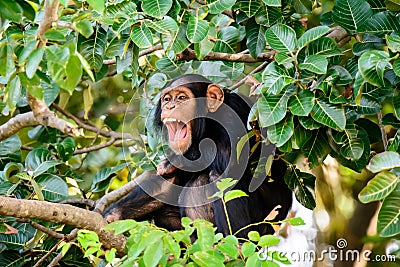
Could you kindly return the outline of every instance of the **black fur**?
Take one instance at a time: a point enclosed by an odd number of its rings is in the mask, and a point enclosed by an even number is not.
[[[275,160],[272,166],[271,175],[273,182],[267,177],[254,179],[265,179],[254,192],[250,192],[249,187],[253,176],[250,170],[250,161],[258,161],[261,153],[259,148],[249,159],[249,149],[242,152],[239,162],[236,161],[236,144],[245,132],[239,130],[245,129],[250,109],[249,100],[240,95],[224,90],[224,103],[232,110],[221,108],[213,113],[207,114],[206,105],[197,107],[197,113],[202,118],[196,118],[192,132],[192,145],[184,155],[185,159],[196,160],[201,156],[207,159],[213,155],[207,150],[200,154],[199,142],[205,138],[211,139],[216,145],[216,157],[210,160],[211,164],[206,168],[200,171],[192,172],[178,169],[166,179],[175,184],[186,187],[176,196],[180,207],[166,205],[146,194],[141,188],[137,187],[122,200],[106,211],[105,216],[114,212],[119,212],[121,219],[131,218],[138,219],[153,219],[155,223],[170,230],[181,228],[179,221],[181,217],[186,216],[193,218],[201,218],[209,220],[217,226],[217,230],[225,235],[230,234],[222,202],[218,200],[201,206],[189,207],[192,201],[204,200],[217,190],[215,185],[203,190],[197,190],[197,187],[225,177],[231,177],[238,180],[234,188],[245,192],[250,196],[235,199],[227,203],[227,209],[233,233],[251,223],[256,223],[265,219],[272,209],[278,205],[282,206],[279,214],[275,220],[281,220],[285,218],[291,205],[292,199],[292,193],[288,188],[283,180],[286,169],[285,163]],[[206,97],[207,86],[212,83],[200,75],[184,75],[173,80],[167,87],[175,83],[183,84],[192,91],[196,98]],[[250,230],[256,230],[263,234],[274,232],[272,227],[266,224],[261,224],[260,226],[249,228],[238,233],[238,237],[245,237]],[[165,184],[155,184],[150,185],[155,194],[169,194],[169,186]],[[154,123],[160,133],[163,126],[161,119],[161,105],[159,101],[155,114]],[[235,177],[243,164],[245,166],[243,176]],[[174,166],[180,166],[178,155]],[[248,148],[254,144],[254,140],[251,140]],[[216,121],[223,121],[223,126]],[[196,190],[189,190],[195,186]],[[172,161],[176,159],[173,155]],[[230,140],[234,140],[232,145]]]

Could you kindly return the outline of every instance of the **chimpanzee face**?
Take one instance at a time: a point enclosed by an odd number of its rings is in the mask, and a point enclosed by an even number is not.
[[[204,105],[203,110],[210,112],[216,112],[223,102],[224,96],[223,90],[215,84],[210,84],[207,89],[205,101],[199,101],[190,89],[184,86],[179,86],[175,88],[167,88],[163,90],[160,100],[161,106],[161,120],[166,127],[168,132],[168,138],[169,146],[176,154],[184,154],[191,146],[193,139],[194,120],[196,116],[196,111],[200,109],[198,105]]]

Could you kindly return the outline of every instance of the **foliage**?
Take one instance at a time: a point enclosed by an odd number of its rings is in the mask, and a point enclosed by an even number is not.
[[[361,202],[382,201],[378,219],[378,230],[381,237],[389,238],[400,234],[399,214],[400,124],[400,58],[400,37],[399,6],[395,1],[345,0],[258,0],[254,1],[236,0],[152,0],[140,1],[118,0],[59,0],[58,17],[43,33],[39,32],[41,24],[49,18],[44,15],[45,0],[0,0],[0,127],[35,108],[30,101],[32,97],[43,101],[63,119],[80,128],[79,134],[72,137],[61,131],[36,122],[20,129],[17,134],[0,141],[0,195],[21,198],[55,202],[70,198],[96,199],[146,170],[154,169],[162,154],[147,117],[153,110],[159,91],[170,79],[184,73],[198,73],[223,86],[236,88],[237,83],[247,74],[247,79],[253,86],[249,92],[247,86],[240,86],[239,91],[249,93],[257,99],[249,119],[268,129],[267,137],[254,132],[261,142],[273,142],[282,153],[278,156],[288,163],[285,181],[305,207],[313,209],[315,205],[314,190],[316,178],[299,165],[299,159],[305,158],[309,169],[319,166],[329,154],[342,165],[357,172],[367,169],[376,175],[358,195]],[[128,250],[128,260],[141,254],[148,261],[166,261],[168,253],[187,255],[183,260],[199,265],[205,260],[223,262],[226,257],[234,261],[239,255],[230,255],[231,249],[237,245],[234,237],[221,238],[207,222],[186,222],[181,239],[144,222],[128,222],[127,230],[131,235],[129,244],[136,244],[139,230],[161,236],[149,252]],[[64,249],[63,263],[73,266],[91,265],[76,246],[59,246],[56,240],[25,224],[6,217],[0,221],[0,266],[21,266],[44,255],[31,254],[30,247],[45,252],[55,248],[45,261],[50,261]],[[196,229],[205,231],[208,238],[185,252],[175,246]],[[248,261],[256,250],[252,242],[242,246],[242,260]],[[59,224],[40,221],[47,228],[65,233],[72,230]],[[101,133],[105,129],[110,133],[123,132],[130,136],[125,139]],[[242,195],[237,192],[225,195],[226,201]],[[20,230],[16,235],[7,233],[8,226]],[[271,160],[267,160],[264,169],[268,173]],[[197,248],[204,245],[208,248],[201,253]],[[114,224],[115,230],[121,231],[120,225]],[[261,66],[262,72],[251,72]],[[110,252],[105,257],[114,258]]]
[[[259,254],[260,249],[266,249],[279,243],[279,237],[272,235],[261,235],[255,231],[250,231],[247,239],[240,239],[231,234],[225,237],[220,233],[215,233],[216,229],[212,223],[201,219],[191,220],[186,217],[182,219],[183,230],[169,232],[148,222],[138,222],[134,220],[126,220],[114,222],[104,228],[113,231],[116,235],[126,233],[129,237],[126,245],[127,257],[116,259],[107,255],[110,251],[105,251],[107,261],[119,266],[131,266],[137,264],[145,266],[202,266],[206,267],[227,265],[232,266],[258,266],[264,262],[270,264],[277,262],[285,264],[290,263],[287,257],[274,250],[269,250],[264,260]],[[92,255],[100,256],[103,252],[99,246],[101,246],[95,233],[81,230],[78,240],[85,251],[85,256]],[[218,192],[213,196],[220,199],[224,205],[233,198],[246,197],[245,192],[238,190],[226,190],[234,185],[235,181],[227,178],[217,182]],[[305,225],[301,218],[292,218],[284,221],[293,225]],[[278,223],[272,223],[266,219],[262,222],[275,225]],[[194,235],[197,239],[192,243]]]

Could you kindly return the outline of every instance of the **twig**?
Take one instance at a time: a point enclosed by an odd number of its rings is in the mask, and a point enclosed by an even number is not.
[[[41,257],[37,263],[36,261],[36,264],[32,267],[40,267],[43,262],[57,249],[59,245],[63,240],[64,239],[60,239],[42,258]]]
[[[275,53],[275,52],[272,51],[270,52],[261,53],[257,58],[253,58],[251,55],[247,54],[240,54],[242,53],[235,54],[216,52],[211,52],[201,60],[204,61],[219,60],[223,61],[230,62],[238,62],[251,63],[267,61],[272,61],[274,57]],[[186,49],[186,50],[181,53],[176,55],[176,59],[179,60],[199,60],[196,55],[195,51],[189,48]]]
[[[95,205],[95,201],[91,200],[92,199],[76,198],[72,198],[64,200],[58,203],[63,204],[80,204],[85,205],[91,208],[93,208]]]
[[[384,151],[388,150],[387,149],[387,143],[388,143],[386,131],[385,132],[384,126],[382,122],[382,111],[380,111],[377,113],[378,119],[378,124],[381,132],[383,147],[384,147]]]
[[[149,54],[159,50],[162,50],[163,48],[161,44],[159,44],[155,46],[144,50],[140,51],[138,56],[141,57]],[[103,63],[105,65],[111,65],[116,64],[116,59],[114,58],[112,59],[104,60]]]
[[[252,71],[245,77],[235,84],[229,88],[227,89],[231,91],[236,89],[242,85],[247,81],[248,77],[263,70],[270,62],[264,62],[261,64]]]
[[[116,139],[124,139],[124,138],[128,139],[132,139],[132,137],[128,134],[124,133],[124,134],[118,132],[112,131],[108,131],[101,129],[98,128],[94,126],[83,123],[82,121],[72,114],[58,106],[57,104],[53,103],[52,106],[53,107],[62,114],[68,118],[72,119],[79,127],[92,132],[97,133],[103,136],[108,137],[112,137]]]
[[[92,146],[81,149],[74,151],[74,155],[88,153],[90,152],[99,150],[112,145],[114,144],[116,140],[115,137],[111,136],[110,140],[102,144],[96,145],[97,146]]]
[[[47,234],[52,237],[59,239],[63,239],[65,236],[66,235],[62,234],[56,232],[41,225],[37,223],[27,219],[23,218],[19,218],[15,221],[22,223],[27,223],[31,225],[34,228],[41,231],[42,232]]]
[[[60,260],[61,260],[63,256],[64,255],[60,252],[57,256],[53,258],[53,259],[49,264],[47,267],[52,267],[57,266]]]

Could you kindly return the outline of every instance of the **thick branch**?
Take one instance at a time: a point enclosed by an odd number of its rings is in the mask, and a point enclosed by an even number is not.
[[[141,180],[142,179],[146,180],[148,177],[154,174],[154,172],[147,171],[142,174],[130,182],[119,188],[105,195],[100,199],[97,202],[94,211],[101,213],[111,204],[115,202],[125,196],[137,186],[137,180]]]
[[[56,22],[58,19],[58,14],[57,14],[59,6],[59,1],[57,0],[45,0],[44,9],[44,13],[37,32],[37,37],[40,39],[42,36],[47,30],[51,28],[53,22]]]
[[[96,212],[89,211],[68,205],[32,200],[24,200],[0,196],[0,215],[5,216],[9,216],[28,219],[37,219],[52,222],[65,224],[77,227],[77,228],[90,230],[96,232],[104,246],[108,248],[114,247],[121,253],[123,253],[126,240],[126,238],[122,236],[115,236],[112,232],[106,231],[102,228],[106,225],[106,222],[100,214]]]
[[[202,59],[202,61],[221,60],[221,61],[232,62],[239,62],[250,63],[266,61],[272,61],[274,57],[275,53],[276,52],[271,52],[261,53],[257,58],[253,58],[251,55],[247,54],[235,54],[216,52],[210,52],[207,56]],[[176,59],[179,60],[199,60],[196,55],[195,51],[189,48],[187,49],[181,53],[176,55]]]
[[[27,112],[29,113],[19,114],[9,120],[4,124],[0,126],[0,141],[5,139],[11,136],[16,133],[20,130],[26,127],[35,126],[39,125],[39,123],[35,118],[33,114],[33,112]]]

